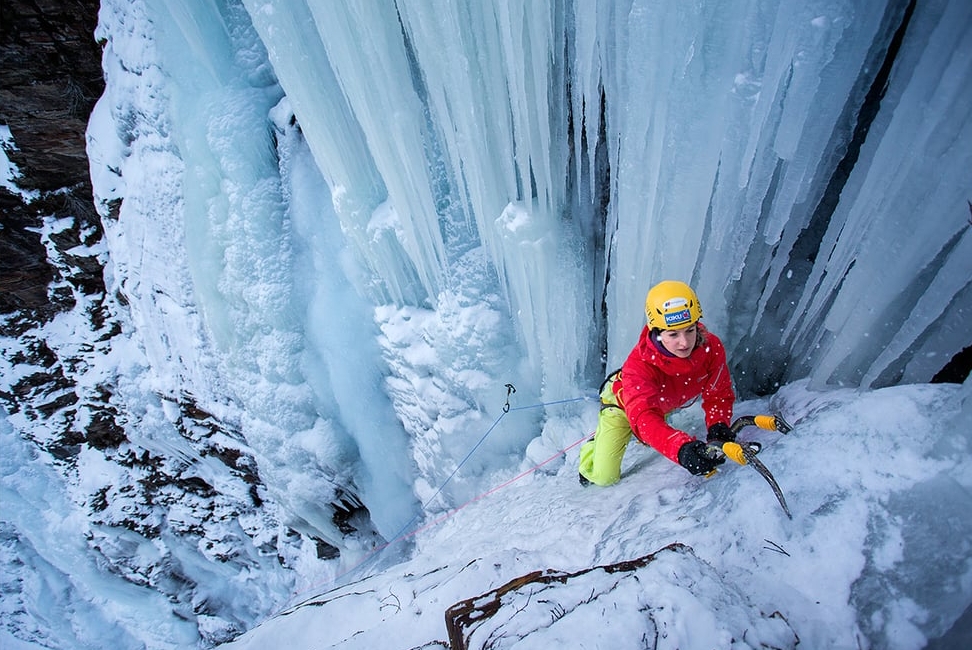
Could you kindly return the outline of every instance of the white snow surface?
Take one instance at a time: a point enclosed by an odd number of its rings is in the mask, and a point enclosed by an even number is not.
[[[610,488],[582,487],[576,479],[576,446],[560,471],[499,472],[484,495],[425,525],[415,527],[413,559],[378,573],[364,565],[343,578],[340,586],[328,584],[294,597],[293,604],[226,647],[254,649],[283,645],[290,648],[399,649],[438,647],[447,638],[444,611],[451,605],[494,589],[517,577],[549,568],[570,573],[642,557],[676,541],[691,547],[698,561],[676,561],[631,584],[619,585],[617,574],[594,574],[582,589],[615,594],[594,606],[573,608],[551,617],[549,610],[529,611],[491,637],[495,645],[470,647],[565,648],[748,648],[772,641],[797,648],[793,637],[766,628],[764,617],[779,611],[799,640],[799,647],[914,649],[946,631],[968,606],[972,595],[972,437],[971,382],[963,386],[921,385],[860,392],[852,390],[816,392],[801,384],[786,386],[772,400],[741,403],[737,413],[783,413],[795,427],[787,436],[749,427],[739,437],[764,443],[759,457],[777,478],[794,518],[789,521],[766,482],[751,467],[726,465],[712,478],[693,477],[648,448],[632,444],[624,460],[622,480]],[[675,609],[655,645],[641,643],[651,607]],[[701,409],[694,407],[676,415],[676,421],[691,432],[703,427]],[[579,424],[595,420],[593,407],[584,419],[561,423],[568,436],[585,435]],[[515,646],[517,630],[538,630]]]

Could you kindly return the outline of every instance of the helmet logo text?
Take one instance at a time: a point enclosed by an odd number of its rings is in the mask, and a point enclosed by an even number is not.
[[[689,304],[688,300],[682,297],[674,297],[665,301],[662,306],[663,311],[667,312],[668,311],[683,308],[687,308]]]
[[[665,325],[672,326],[692,321],[690,310],[686,308],[681,310],[673,312],[666,312],[664,315]]]

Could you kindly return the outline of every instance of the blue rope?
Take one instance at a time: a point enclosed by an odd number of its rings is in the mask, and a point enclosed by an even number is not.
[[[420,512],[405,524],[398,533],[394,536],[389,544],[399,539],[419,517],[434,500],[444,489],[473,454],[482,444],[488,436],[506,414],[505,410],[494,422],[440,486],[432,496],[423,503]]]
[[[523,410],[556,405],[580,401],[592,400],[597,397],[589,395],[579,397],[535,404],[527,406],[517,407],[511,407],[509,411]]]
[[[432,496],[423,503],[419,513],[413,516],[392,538],[389,544],[397,540],[415,523],[428,507],[440,494],[496,427],[506,414],[511,411],[531,409],[593,399],[591,396],[585,396],[536,404],[520,407],[509,407],[509,396],[516,391],[512,384],[507,384],[507,401],[502,412],[446,479],[438,488]]]
[[[422,508],[423,512],[427,506],[436,498],[481,445],[498,424],[509,411],[522,410],[580,401],[588,399],[590,397],[583,396],[580,397],[536,404],[530,406],[511,408],[504,408],[503,413],[498,417],[447,478],[430,498],[423,504]],[[516,390],[511,385],[507,383],[508,395]]]

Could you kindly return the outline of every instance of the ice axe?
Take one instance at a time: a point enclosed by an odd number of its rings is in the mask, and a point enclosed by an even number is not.
[[[762,446],[757,442],[711,442],[707,447],[708,452],[712,458],[727,457],[741,465],[750,465],[768,482],[787,516],[792,520],[792,515],[789,510],[781,489],[772,474],[757,457]],[[779,415],[756,415],[754,416],[742,416],[735,420],[730,427],[733,434],[737,434],[740,430],[747,426],[753,425],[763,429],[776,431],[786,435],[793,428]],[[715,470],[709,474],[715,474]]]

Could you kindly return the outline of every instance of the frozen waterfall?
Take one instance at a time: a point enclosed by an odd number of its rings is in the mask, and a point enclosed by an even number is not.
[[[643,323],[642,299],[651,283],[671,277],[691,282],[699,291],[708,325],[725,339],[741,394],[767,394],[783,383],[809,377],[814,385],[876,386],[929,380],[970,342],[967,320],[972,302],[972,241],[969,206],[972,175],[972,4],[959,2],[753,0],[664,4],[645,0],[455,1],[402,0],[190,2],[105,0],[100,29],[109,89],[93,117],[89,135],[95,190],[106,218],[114,286],[128,301],[161,386],[177,386],[212,404],[238,404],[243,434],[258,453],[269,487],[309,529],[337,534],[319,504],[348,490],[361,498],[385,539],[406,525],[496,415],[507,382],[527,404],[554,401],[591,393],[605,368],[620,365]],[[554,411],[539,411],[483,447],[487,458],[519,458]],[[469,490],[477,469],[467,467],[445,495],[445,505]],[[542,437],[540,446],[557,449],[566,441]]]
[[[603,353],[609,367],[621,362],[642,323],[640,297],[652,282],[671,276],[698,285],[710,324],[727,334],[739,385],[744,391],[769,392],[780,382],[810,375],[816,384],[880,385],[929,379],[969,342],[967,329],[954,323],[970,303],[969,209],[969,8],[955,2],[873,3],[737,2],[668,6],[650,2],[361,2],[347,8],[324,2],[270,4],[248,0],[246,4],[321,171],[331,184],[337,212],[348,232],[359,232],[386,200],[395,208],[396,251],[373,245],[378,236],[354,240],[390,298],[431,301],[450,286],[455,258],[472,246],[484,246],[512,316],[510,325],[550,397],[562,395],[590,377]]]

